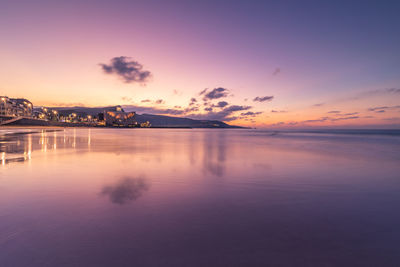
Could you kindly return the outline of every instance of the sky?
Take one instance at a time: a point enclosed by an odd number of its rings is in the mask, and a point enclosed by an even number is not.
[[[38,0],[34,1],[0,0],[0,95],[28,98],[36,106],[98,106],[123,105],[129,111],[204,119],[216,119],[237,125],[265,128],[297,128],[318,127],[361,128],[400,128],[400,2],[394,1],[215,1],[121,1],[76,1]]]

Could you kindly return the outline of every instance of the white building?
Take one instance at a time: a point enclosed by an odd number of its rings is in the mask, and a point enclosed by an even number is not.
[[[16,99],[5,97],[7,96],[0,96],[0,115],[7,116],[16,116],[21,117],[19,116],[28,117],[32,117],[33,111],[33,106],[31,102],[26,99],[20,98]]]

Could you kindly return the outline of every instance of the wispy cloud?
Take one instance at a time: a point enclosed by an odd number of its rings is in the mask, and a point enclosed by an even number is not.
[[[127,83],[138,83],[145,84],[151,76],[151,71],[143,70],[143,66],[139,62],[132,60],[129,57],[121,56],[119,57],[115,57],[111,59],[109,64],[102,64],[104,63],[99,64],[102,68],[103,71],[107,74],[113,74],[117,76]]]
[[[378,89],[361,92],[354,95],[353,96],[339,99],[336,100],[336,102],[348,101],[352,101],[365,98],[371,97],[379,95],[387,95],[400,94],[400,88],[380,88],[382,89]]]
[[[166,102],[162,99],[155,100],[145,99],[140,101],[142,103],[148,103],[159,104],[163,104]],[[129,102],[134,103],[133,99],[132,98],[124,97],[122,99]]]
[[[380,89],[372,90],[362,93],[362,95],[381,94],[400,94],[400,88],[384,88]]]
[[[209,88],[206,88],[201,91],[199,93],[200,96],[206,93],[208,89]]]
[[[366,109],[371,112],[382,113],[386,111],[387,110],[400,109],[400,105],[396,105],[398,106],[385,106],[373,107]]]
[[[350,112],[352,113],[346,113],[342,115],[344,116],[351,116],[359,114],[359,112]]]
[[[318,122],[322,122],[326,121],[330,119],[329,117],[323,117],[318,119],[314,119],[306,120],[302,121],[302,123],[311,123]]]
[[[273,100],[274,96],[268,96],[260,97],[258,96],[254,98],[253,101],[256,102],[264,102],[268,101],[268,102]]]
[[[275,69],[272,74],[274,76],[275,76],[281,73],[281,69],[279,68],[275,68]]]
[[[85,107],[87,106],[83,103],[79,102],[72,102],[68,103],[60,102],[52,102],[54,103],[50,103],[45,106],[56,107]]]
[[[318,103],[313,105],[313,107],[320,107],[326,104],[323,102],[322,103]]]
[[[334,118],[326,116],[327,117],[320,117],[322,118],[307,120],[301,121],[298,123],[309,123],[324,122],[329,121],[334,122],[338,121],[347,120],[359,119],[361,117],[359,116],[354,116],[336,117]],[[354,113],[350,113],[348,114],[352,114]]]
[[[174,95],[183,95],[181,94],[183,93],[178,90],[174,89],[173,92]]]
[[[251,116],[253,117],[261,114],[264,112],[259,111],[261,112],[255,112],[249,111],[245,113],[241,113],[241,116]]]
[[[347,120],[358,119],[361,117],[357,116],[351,116],[349,117],[333,118],[329,119],[332,121],[336,121]]]
[[[170,109],[168,108],[166,109],[154,107],[148,107],[136,105],[123,105],[124,110],[129,111],[134,111],[140,114],[147,113],[151,114],[164,115],[184,115],[186,112],[184,110],[176,109]]]

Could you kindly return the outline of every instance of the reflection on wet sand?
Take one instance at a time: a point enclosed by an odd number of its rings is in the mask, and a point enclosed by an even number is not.
[[[135,200],[142,196],[142,194],[150,188],[150,185],[146,179],[142,177],[124,177],[112,185],[108,185],[104,186],[100,194],[103,196],[107,196],[112,203],[122,205]]]
[[[220,177],[224,175],[225,171],[226,152],[227,148],[226,141],[226,133],[222,131],[216,134],[215,133],[209,132],[205,133],[203,137],[204,150],[203,161],[204,170],[212,174]]]
[[[64,130],[43,130],[36,131],[30,131],[10,133],[0,134],[0,153],[1,165],[17,162],[22,162],[29,161],[32,157],[32,153],[35,151],[40,151],[45,153],[49,151],[53,151],[60,149],[75,148],[78,141],[81,144],[85,144],[85,146],[90,147],[90,129],[88,132],[87,136],[83,136],[77,137],[76,134],[67,136]],[[76,129],[73,129],[74,133],[76,133]]]
[[[5,166],[0,166],[0,266],[166,266],[208,266],[212,265],[225,266],[297,266],[301,265],[326,266],[327,261],[333,266],[397,266],[399,261],[400,215],[393,210],[400,202],[400,182],[398,178],[400,171],[400,137],[309,136],[277,135],[250,130],[154,129],[134,129],[68,128],[57,132],[42,132],[14,135],[0,135],[0,158]]]
[[[153,160],[161,163],[167,154],[166,152],[179,153],[179,149],[184,148],[175,145],[180,143],[176,140],[177,136],[171,137],[171,140],[161,140],[158,135],[144,135],[144,132],[140,132],[136,130],[130,130],[127,134],[131,139],[129,143],[123,142],[118,139],[108,139],[107,135],[100,131],[96,131],[96,135],[92,136],[92,129],[74,129],[52,130],[44,129],[36,131],[7,134],[0,135],[0,154],[1,164],[5,165],[10,163],[30,161],[33,151],[39,151],[42,153],[54,152],[69,149],[75,150],[80,153],[87,151],[113,153],[118,155],[123,154],[130,154],[135,152],[140,152],[142,156],[146,156],[148,160]],[[187,159],[191,165],[196,165],[199,158],[204,173],[220,177],[224,176],[226,170],[226,166],[228,145],[228,137],[224,131],[216,132],[195,132],[190,134],[186,144],[188,144],[186,151]],[[134,135],[139,133],[140,137]],[[172,140],[174,145],[170,146]],[[160,153],[153,153],[157,151]]]

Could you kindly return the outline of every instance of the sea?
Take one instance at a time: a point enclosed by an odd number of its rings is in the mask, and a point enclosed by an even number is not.
[[[400,266],[400,130],[325,130],[279,131],[248,129],[150,129],[72,128],[0,128],[0,267],[29,266],[276,266]]]

